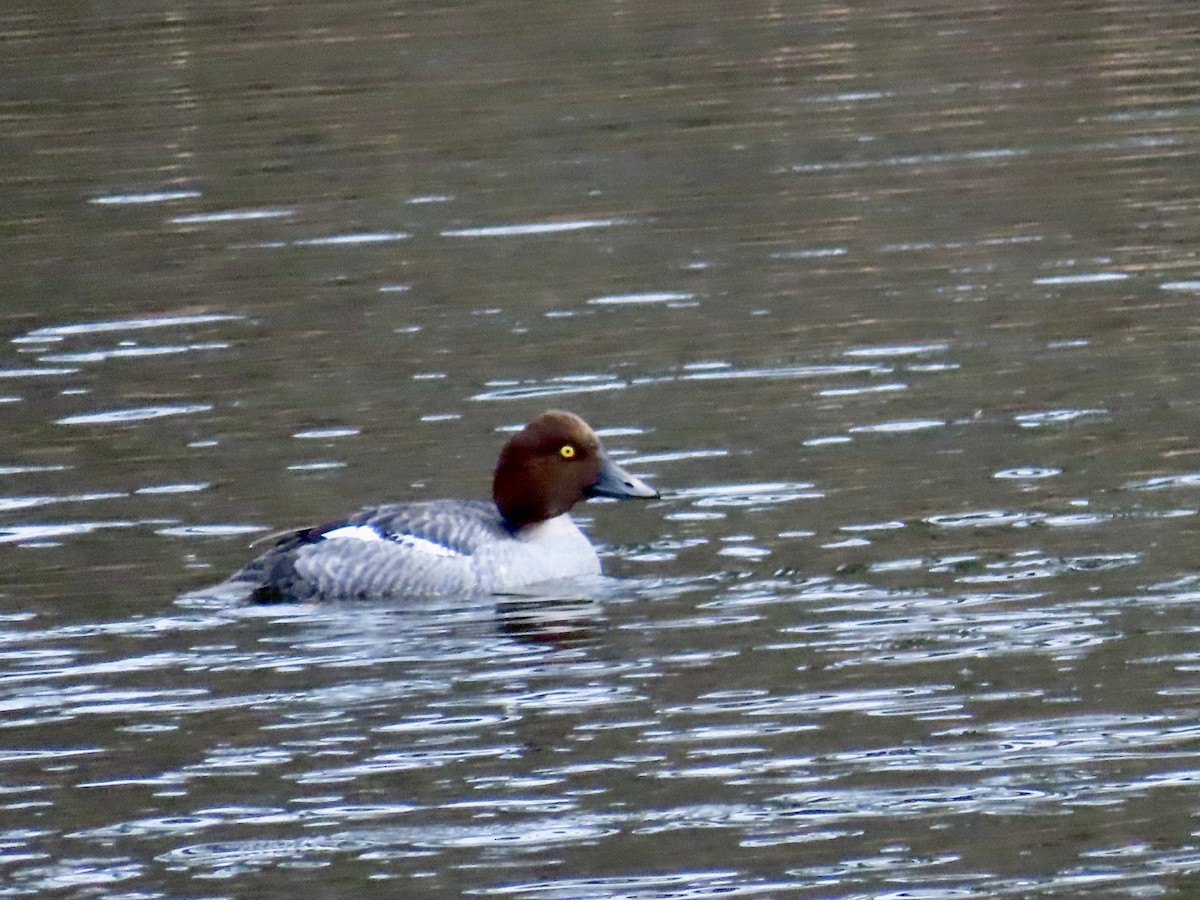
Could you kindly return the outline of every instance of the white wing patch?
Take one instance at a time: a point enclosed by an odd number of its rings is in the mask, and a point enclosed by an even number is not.
[[[417,536],[406,534],[399,534],[390,538],[395,542],[410,549],[420,552],[442,557],[460,557],[464,555],[449,547]]]
[[[410,534],[385,535],[369,525],[344,525],[323,533],[321,537],[325,539],[351,539],[367,541],[380,541],[389,540],[406,548],[417,552],[440,557],[460,557],[464,555],[451,548],[436,542]]]
[[[384,536],[370,526],[360,525],[345,525],[323,533],[321,537],[325,539],[332,539],[345,538],[369,541],[384,541]]]

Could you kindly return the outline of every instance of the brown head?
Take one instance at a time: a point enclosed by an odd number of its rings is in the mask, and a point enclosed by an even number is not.
[[[659,496],[656,491],[612,462],[605,453],[596,434],[584,420],[569,412],[553,410],[542,414],[511,438],[500,453],[493,482],[493,498],[507,525],[514,529],[552,518],[568,511],[575,503],[592,496],[624,498],[650,498]]]

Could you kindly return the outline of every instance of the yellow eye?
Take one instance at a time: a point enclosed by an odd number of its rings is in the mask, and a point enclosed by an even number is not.
[[[559,452],[561,457],[565,459],[572,459],[576,454],[576,450],[573,446],[568,444],[561,447]]]

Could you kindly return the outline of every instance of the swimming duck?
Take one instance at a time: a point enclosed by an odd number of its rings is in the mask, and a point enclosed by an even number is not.
[[[598,574],[601,568],[595,549],[568,514],[572,506],[590,497],[657,499],[657,491],[619,466],[606,454],[596,433],[582,418],[570,412],[551,410],[532,420],[502,448],[493,477],[493,501],[437,500],[368,507],[346,518],[287,533],[272,548],[231,577],[226,584],[242,588],[256,602],[302,602],[312,600],[501,593],[548,580]]]

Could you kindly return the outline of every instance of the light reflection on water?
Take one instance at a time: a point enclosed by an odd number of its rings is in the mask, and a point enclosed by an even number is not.
[[[70,734],[113,734],[104,744],[61,742],[53,749],[13,748],[0,756],[10,773],[40,767],[43,791],[13,793],[18,806],[69,776],[76,789],[118,798],[109,814],[61,836],[90,866],[120,881],[144,877],[148,870],[90,854],[115,842],[133,857],[202,877],[267,872],[282,864],[454,859],[470,848],[509,854],[516,873],[526,852],[601,847],[621,836],[728,835],[743,849],[811,843],[853,846],[875,827],[933,829],[971,817],[1017,816],[1051,823],[1074,809],[1111,809],[1200,781],[1192,765],[1200,724],[1181,712],[1083,710],[1071,690],[993,661],[1043,659],[1055,667],[1084,660],[1090,648],[1121,640],[1122,604],[1056,605],[1042,594],[940,595],[880,590],[869,585],[777,577],[761,581],[607,582],[605,602],[542,601],[543,625],[512,631],[494,604],[400,610],[377,607],[211,608],[155,618],[49,628],[30,621],[6,623],[0,653],[6,661],[5,729],[13,734],[58,726]],[[218,742],[165,768],[153,758],[96,779],[83,773],[141,736],[203,732],[226,718],[254,724],[233,742]],[[29,892],[56,889],[79,862],[60,869],[35,862],[44,835],[11,833],[20,885]],[[804,660],[801,680],[827,686],[786,693],[755,678],[776,660]],[[833,866],[792,866],[787,881],[770,881],[771,889],[817,891]],[[630,781],[656,787],[652,806],[594,804]],[[128,804],[112,791],[149,793],[171,814],[121,817]],[[784,601],[804,604],[804,619],[710,614],[716,608],[769,610]],[[1193,856],[1145,852],[1164,872],[1190,872]],[[903,663],[904,677],[841,681],[838,673],[877,670]],[[757,881],[738,873],[719,880],[733,891],[755,893]],[[999,874],[974,883],[979,891],[1007,891],[1013,885]],[[669,685],[682,676],[698,682],[685,703]],[[715,666],[738,687],[703,688]],[[560,641],[567,619],[591,635]],[[920,871],[920,853],[886,858]],[[567,879],[545,882],[548,892],[579,889]],[[845,720],[859,738],[848,744],[838,739]],[[767,621],[777,640],[754,645]],[[396,795],[395,779],[423,776]],[[290,837],[261,837],[279,829],[303,829]],[[464,797],[451,787],[463,781],[476,787]],[[872,722],[898,722],[871,737]],[[712,799],[699,805],[693,799],[701,785]],[[237,802],[221,799],[237,784]]]
[[[734,9],[711,21],[651,5],[581,5],[534,14],[509,3],[407,8],[401,19],[359,2],[196,18],[22,4],[5,20],[18,76],[10,81],[2,411],[7,439],[0,464],[0,896],[133,897],[330,895],[564,898],[1190,896],[1200,879],[1195,550],[1196,243],[1193,11],[1182,5],[1118,2],[1101,9]],[[384,499],[485,495],[496,444],[548,405],[571,406],[596,424],[613,455],[654,480],[664,497],[641,507],[596,503],[579,510],[612,578],[509,597],[406,604],[246,607],[200,592],[249,558],[254,537]]]

